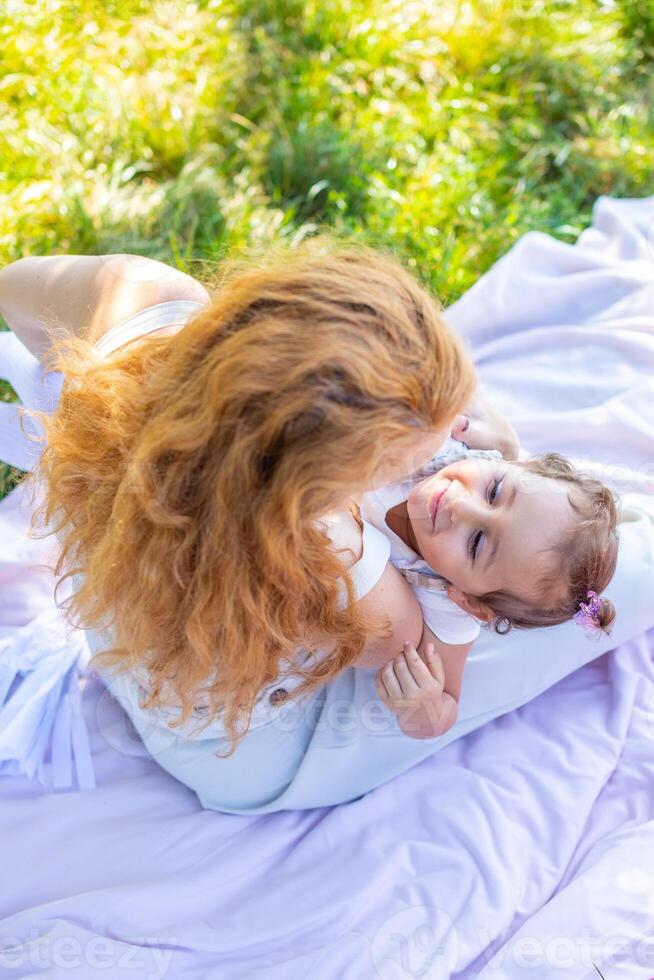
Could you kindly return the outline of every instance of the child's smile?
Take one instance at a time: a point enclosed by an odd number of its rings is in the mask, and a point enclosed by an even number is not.
[[[548,567],[548,554],[560,541],[561,535],[574,524],[575,515],[568,498],[569,488],[559,481],[537,475],[505,461],[468,459],[450,465],[414,487],[407,500],[407,509],[412,531],[423,559],[452,584],[451,597],[459,602],[459,595],[481,596],[504,590],[527,600],[538,591],[538,581]]]

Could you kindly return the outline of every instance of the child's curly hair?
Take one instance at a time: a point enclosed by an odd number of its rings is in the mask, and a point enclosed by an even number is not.
[[[496,632],[503,634],[514,628],[533,628],[557,625],[573,618],[587,601],[589,591],[599,594],[607,587],[615,572],[618,550],[617,520],[618,514],[616,498],[603,483],[578,471],[566,458],[556,453],[549,453],[529,460],[513,464],[528,472],[570,484],[568,499],[573,510],[579,518],[570,534],[564,537],[554,551],[557,559],[537,581],[544,602],[537,607],[505,591],[489,593],[483,596],[484,603],[497,615],[492,624]],[[600,598],[596,626],[608,634],[615,618],[615,608],[607,598]],[[555,595],[556,601],[548,603],[547,598]],[[561,583],[567,586],[562,592]]]

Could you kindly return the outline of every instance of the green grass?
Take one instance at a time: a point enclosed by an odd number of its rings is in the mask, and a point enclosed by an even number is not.
[[[0,264],[29,253],[130,251],[155,256],[199,275],[227,253],[259,248],[280,237],[295,243],[326,225],[344,235],[395,249],[447,304],[456,298],[527,230],[538,229],[571,241],[588,222],[592,203],[602,193],[637,196],[654,192],[654,121],[653,116],[654,0],[195,0],[6,0],[0,15]]]

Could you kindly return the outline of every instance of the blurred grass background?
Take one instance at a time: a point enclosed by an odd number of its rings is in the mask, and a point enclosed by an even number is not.
[[[296,243],[325,225],[346,236],[394,249],[448,304],[455,299],[527,230],[539,229],[571,242],[588,222],[597,195],[636,196],[653,193],[654,145],[654,0],[194,0],[6,0],[0,10],[0,264],[27,254],[131,252],[157,257],[201,277],[226,253],[262,247],[278,237]],[[0,471],[0,496],[17,475]],[[0,398],[14,397],[5,385]]]

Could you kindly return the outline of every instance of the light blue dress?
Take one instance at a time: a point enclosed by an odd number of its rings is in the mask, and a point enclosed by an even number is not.
[[[235,813],[254,813],[329,805],[354,800],[467,733],[536,696],[571,671],[651,626],[654,597],[654,527],[648,514],[635,507],[624,512],[618,572],[606,593],[621,611],[612,636],[591,640],[574,624],[498,637],[485,629],[469,655],[457,723],[443,736],[429,740],[411,739],[402,733],[393,714],[378,700],[374,685],[375,670],[349,669],[307,699],[284,702],[274,693],[280,689],[290,690],[298,681],[283,676],[260,695],[249,731],[230,758],[217,758],[229,747],[219,720],[202,730],[202,710],[182,728],[170,729],[168,722],[177,715],[173,706],[144,711],[139,704],[144,689],[134,675],[102,672],[102,680],[128,713],[148,750],[162,767],[193,789],[205,807]],[[182,323],[198,309],[197,304],[161,304],[116,327],[97,345],[104,353],[134,337],[161,327]],[[389,542],[381,532],[366,524],[361,558],[352,572],[357,594],[362,597],[378,581],[389,558]],[[5,413],[0,415],[0,457],[28,468],[32,457]],[[69,660],[58,667],[39,667],[37,656],[32,664],[15,661],[13,677],[41,668],[43,677],[65,678],[69,692],[76,676]],[[54,694],[40,718],[41,748],[44,731],[63,730],[60,741],[70,740],[70,707],[66,723],[57,718],[57,698]],[[13,367],[8,376],[17,383],[37,371],[26,351],[20,357],[13,338],[0,334],[6,350],[12,345]],[[25,757],[25,743],[29,733],[25,730],[13,739],[7,736],[0,766]],[[0,742],[17,699],[6,696],[4,705],[0,702]],[[87,631],[86,639],[91,653],[105,648],[110,640],[97,631]],[[28,406],[41,396],[41,385],[22,383],[21,397]],[[77,731],[78,754],[87,785],[93,784]],[[51,407],[56,402],[57,378],[48,389]]]

